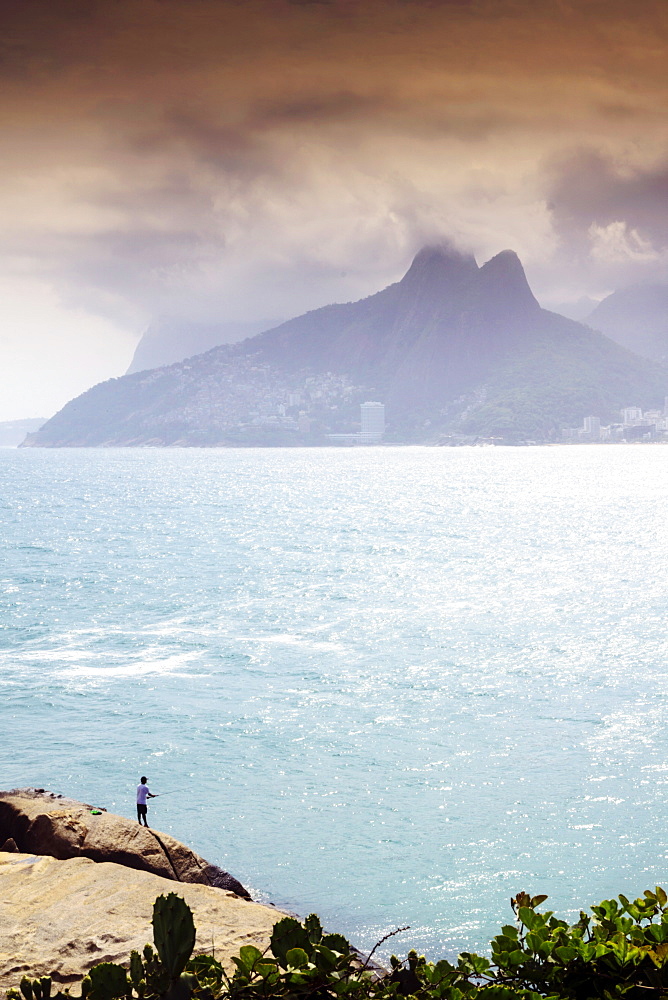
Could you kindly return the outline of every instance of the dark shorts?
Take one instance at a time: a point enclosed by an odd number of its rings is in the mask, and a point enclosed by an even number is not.
[[[147,816],[147,805],[145,804],[137,804],[137,812],[138,816]]]

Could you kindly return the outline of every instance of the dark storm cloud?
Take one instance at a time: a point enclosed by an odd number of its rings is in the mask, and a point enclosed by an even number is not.
[[[153,154],[179,161],[184,151],[203,164],[213,165],[219,170],[232,175],[254,176],[268,169],[275,170],[277,167],[270,148],[246,126],[237,126],[218,121],[204,110],[194,110],[185,106],[174,108],[166,108],[157,121],[146,129],[141,129],[127,139],[126,150],[140,156]]]
[[[318,124],[323,122],[365,118],[376,116],[392,106],[392,102],[382,95],[363,95],[344,91],[314,96],[295,97],[287,100],[265,102],[257,104],[250,117],[250,124],[256,127],[261,127],[294,123],[301,124],[307,123]]]
[[[581,150],[560,163],[556,168],[551,194],[557,221],[564,230],[588,231],[592,224],[605,226],[618,220],[640,231],[661,249],[668,246],[668,159],[654,166],[631,166],[627,163],[621,164],[612,157],[595,150]]]
[[[572,249],[581,275],[586,273],[592,222],[602,228],[620,221],[649,241],[663,241],[666,225],[657,201],[665,195],[665,175],[652,166],[666,137],[657,111],[665,97],[666,4],[640,0],[630,9],[625,0],[453,0],[42,0],[6,0],[0,7],[0,56],[4,215],[0,252],[14,266],[46,273],[69,294],[111,310],[125,298],[149,314],[181,296],[184,310],[195,295],[201,308],[256,307],[258,281],[270,296],[272,267],[294,301],[263,305],[263,312],[295,311],[331,298],[352,297],[395,277],[422,240],[449,234],[484,255],[512,244],[529,260],[547,262],[559,239],[563,257]],[[554,165],[558,151],[579,145],[590,137],[606,152],[573,156]]]

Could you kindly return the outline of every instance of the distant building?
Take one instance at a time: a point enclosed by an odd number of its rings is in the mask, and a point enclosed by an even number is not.
[[[584,435],[591,440],[600,440],[601,436],[601,427],[600,418],[593,416],[584,417],[583,428]]]
[[[328,433],[327,437],[331,444],[338,445],[343,445],[350,446],[359,444],[360,435],[356,433]]]
[[[656,429],[655,425],[636,425],[632,426],[626,426],[623,431],[624,437],[627,441],[648,441],[653,440],[656,436]]]
[[[374,444],[379,443],[383,436],[385,431],[385,407],[383,403],[367,401],[360,405],[361,419],[361,431],[359,440],[361,444]]]
[[[288,393],[288,406],[291,407],[298,406],[301,401],[301,393],[295,392],[297,393]]]
[[[638,407],[626,407],[621,412],[623,426],[634,426],[641,423],[643,416],[642,409]]]

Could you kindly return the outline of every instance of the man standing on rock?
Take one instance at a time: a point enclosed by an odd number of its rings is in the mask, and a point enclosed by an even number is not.
[[[137,815],[140,826],[143,820],[143,825],[148,827],[147,818],[147,798],[157,797],[149,791],[147,784],[147,777],[141,776],[140,783],[137,787],[137,795],[136,799],[137,805]]]

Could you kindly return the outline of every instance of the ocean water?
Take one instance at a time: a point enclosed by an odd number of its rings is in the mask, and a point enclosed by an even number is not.
[[[528,448],[388,448],[300,450],[1,450],[0,787],[43,786],[133,817],[136,780],[147,773],[152,791],[171,793],[150,803],[150,820],[236,875],[259,897],[304,915],[312,911],[365,950],[398,925],[411,927],[387,947],[403,955],[412,945],[434,957],[484,947],[510,913],[509,898],[519,890],[549,893],[550,906],[566,917],[606,896],[668,883],[668,642],[666,637],[668,448],[647,446]]]

